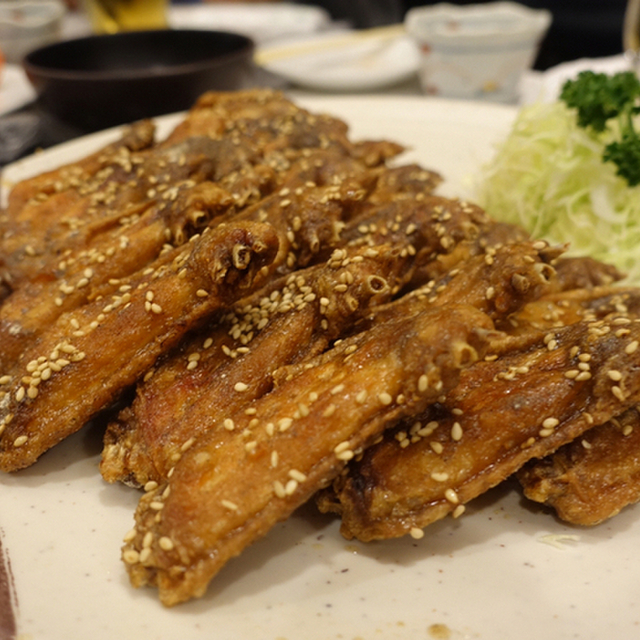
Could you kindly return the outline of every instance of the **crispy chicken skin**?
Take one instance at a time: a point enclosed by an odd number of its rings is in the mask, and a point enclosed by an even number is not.
[[[157,357],[177,343],[180,337],[204,317],[234,298],[240,297],[262,283],[278,250],[277,236],[272,227],[262,223],[245,223],[236,225],[219,225],[189,244],[165,254],[163,262],[150,270],[144,270],[123,281],[123,289],[109,300],[99,299],[63,316],[1,377],[0,420],[0,470],[11,471],[30,465],[46,450],[80,427],[99,410],[106,407],[153,365]]]
[[[523,488],[525,497],[552,507],[560,518],[572,524],[590,526],[598,524],[614,516],[627,506],[640,500],[640,413],[636,406],[621,415],[591,429],[581,437],[565,445],[552,455],[526,465],[518,472],[517,477]]]
[[[202,595],[212,577],[230,559],[288,515],[339,472],[350,458],[380,433],[388,423],[428,405],[455,383],[460,369],[476,360],[492,324],[484,314],[468,306],[426,310],[409,316],[400,303],[397,316],[343,342],[315,360],[304,371],[286,381],[242,411],[230,415],[214,429],[185,449],[167,484],[145,494],[136,513],[136,526],[122,552],[134,585],[157,584],[163,604],[174,605],[189,598]]]
[[[319,499],[320,510],[340,512],[345,537],[367,540],[395,537],[420,529],[449,513],[461,514],[462,505],[508,477],[530,459],[542,457],[581,435],[594,425],[602,424],[636,404],[640,395],[640,349],[636,349],[640,335],[640,323],[626,325],[630,331],[620,334],[617,318],[606,321],[582,322],[533,338],[516,337],[496,343],[501,351],[463,371],[459,385],[422,415],[406,422],[384,438],[384,442],[365,451],[362,458]],[[621,373],[619,382],[611,378],[612,370]]]

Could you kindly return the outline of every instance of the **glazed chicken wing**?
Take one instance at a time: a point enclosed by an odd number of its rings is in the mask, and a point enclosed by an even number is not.
[[[158,356],[175,345],[179,338],[205,316],[263,283],[278,249],[277,236],[271,226],[259,223],[239,225],[219,225],[188,244],[164,255],[160,263],[135,274],[122,282],[118,295],[96,300],[60,317],[57,322],[0,377],[0,469],[10,471],[30,465],[46,450],[79,428],[99,410],[109,405],[123,389],[132,384],[153,365]]]
[[[610,319],[579,323],[538,336],[516,337],[496,342],[493,355],[464,371],[459,385],[442,400],[424,413],[399,427],[380,444],[370,448],[320,501],[321,510],[341,513],[343,535],[364,540],[400,536],[420,529],[449,513],[461,514],[464,504],[512,474],[530,459],[542,457],[581,435],[593,426],[604,423],[637,403],[640,396],[640,323],[627,323],[623,316]]]
[[[598,524],[620,512],[623,508],[640,500],[640,413],[636,406],[621,415],[591,429],[581,437],[565,445],[552,455],[523,467],[517,475],[527,498],[547,505],[553,508],[561,519],[573,524],[590,526]]]
[[[147,493],[141,500],[136,516],[136,525],[122,554],[134,585],[156,584],[163,604],[171,605],[202,594],[215,574],[229,560],[295,510],[319,488],[338,474],[348,460],[374,439],[388,424],[430,403],[453,385],[461,368],[475,361],[492,323],[484,314],[470,307],[425,310],[409,317],[400,304],[396,317],[342,342],[244,410],[229,415],[202,439],[186,444],[167,483]]]

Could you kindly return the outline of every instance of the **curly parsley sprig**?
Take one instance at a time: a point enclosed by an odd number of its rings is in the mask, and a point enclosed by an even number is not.
[[[584,128],[590,128],[596,132],[603,132],[607,127],[609,121],[614,119],[619,123],[620,138],[606,145],[603,154],[603,161],[613,163],[617,166],[616,173],[627,181],[630,187],[640,184],[640,137],[634,126],[634,116],[640,113],[640,80],[632,71],[620,72],[611,76],[590,71],[583,71],[573,80],[566,81],[559,96],[568,106],[577,110],[577,123]]]

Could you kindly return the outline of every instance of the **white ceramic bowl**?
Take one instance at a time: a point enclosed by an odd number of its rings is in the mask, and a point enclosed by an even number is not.
[[[7,61],[11,63],[20,63],[25,55],[32,50],[55,41],[60,38],[61,22],[65,12],[65,5],[58,0],[25,0],[18,2],[14,1],[0,0],[0,47]]]
[[[513,2],[497,2],[477,5],[455,5],[444,3],[411,9],[407,14],[405,24],[407,31],[418,43],[422,51],[420,73],[422,87],[425,93],[460,99],[482,99],[500,102],[515,102],[518,97],[518,84],[523,72],[533,64],[540,43],[551,23],[551,12],[544,10],[535,10]]]

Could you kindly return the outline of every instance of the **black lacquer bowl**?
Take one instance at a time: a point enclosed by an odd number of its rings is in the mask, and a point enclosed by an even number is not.
[[[229,32],[198,30],[168,30],[131,32],[82,38],[60,42],[37,49],[26,56],[23,63],[27,76],[35,88],[41,105],[59,119],[83,130],[90,131],[189,108],[201,94],[209,90],[235,90],[250,86],[254,70],[253,62],[254,42],[245,36]]]

